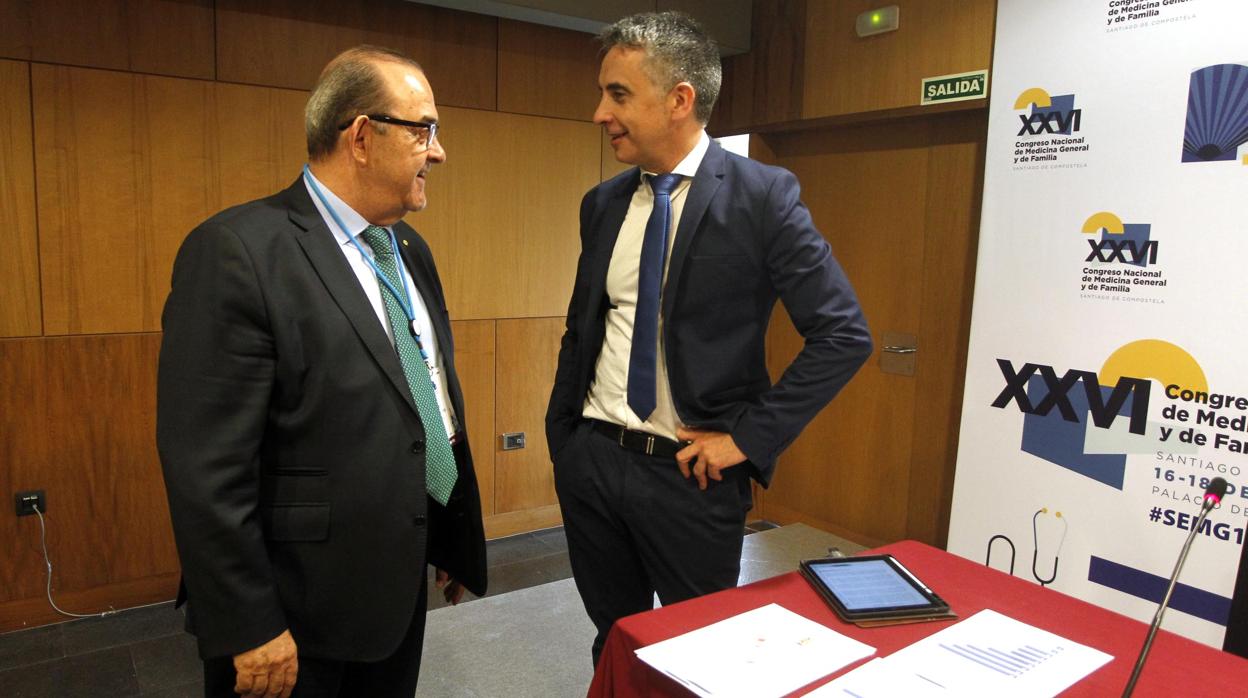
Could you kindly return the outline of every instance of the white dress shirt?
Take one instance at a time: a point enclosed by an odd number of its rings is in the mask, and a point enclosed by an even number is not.
[[[674,408],[665,360],[662,313],[659,318],[656,370],[656,408],[646,421],[640,420],[627,403],[627,390],[634,318],[637,300],[641,250],[647,221],[653,208],[654,196],[645,176],[656,173],[642,172],[614,247],[607,275],[606,291],[612,307],[606,312],[604,344],[598,356],[595,373],[583,409],[583,417],[609,422],[675,440],[677,427],[684,426]],[[670,196],[672,229],[668,236],[668,253],[665,258],[664,277],[665,282],[682,212],[692,181],[709,147],[710,137],[703,130],[696,145],[671,172],[684,176]]]
[[[339,243],[339,248],[354,272],[392,346],[394,345],[394,337],[381,293],[390,293],[379,281],[373,268],[361,253],[361,249],[373,256],[373,250],[361,235],[370,223],[337,196],[308,171],[304,180],[310,196],[329,229]],[[450,404],[445,374],[441,369],[443,360],[428,309],[406,266],[400,258],[397,266],[403,277],[414,314],[421,345],[429,358],[430,370],[434,376],[435,394],[446,432],[450,437],[457,433],[457,419]],[[308,177],[314,182],[350,233],[340,228],[313,189]],[[359,243],[359,247],[352,243],[351,236]]]

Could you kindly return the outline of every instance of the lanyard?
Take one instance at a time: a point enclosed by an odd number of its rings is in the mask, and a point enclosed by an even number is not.
[[[383,284],[400,306],[408,321],[408,328],[426,365],[432,365],[421,340],[417,327],[413,304],[410,298],[406,275],[395,267],[402,284],[402,295],[397,290],[378,267],[372,257],[364,251],[357,239],[347,228],[339,215],[331,205],[313,177],[307,164],[302,168],[305,180],[338,226],[356,248],[364,260],[373,270],[377,279]],[[393,232],[387,228],[387,232],[396,262],[401,258]]]

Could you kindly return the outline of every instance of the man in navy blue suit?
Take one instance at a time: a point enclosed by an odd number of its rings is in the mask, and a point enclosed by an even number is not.
[[[587,192],[580,210],[582,248],[545,426],[578,589],[598,632],[592,649],[595,663],[614,620],[650,608],[654,592],[665,605],[737,584],[745,516],[751,504],[750,478],[768,486],[779,454],[848,381],[871,353],[872,342],[853,290],[799,197],[799,185],[791,173],[727,153],[704,132],[722,80],[718,48],[695,21],[677,12],[636,14],[607,27],[600,36],[605,50],[599,77],[601,100],[593,118],[606,131],[618,161],[637,166]],[[765,365],[765,331],[778,298],[806,341],[803,349],[773,386]]]

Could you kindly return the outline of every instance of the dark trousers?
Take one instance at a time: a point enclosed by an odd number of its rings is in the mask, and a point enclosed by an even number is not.
[[[390,657],[376,662],[353,662],[302,656],[298,657],[298,674],[292,698],[412,698],[415,694],[421,659],[427,604],[427,586],[422,579],[419,590],[419,599],[407,633],[397,649]],[[204,660],[205,698],[238,698],[234,691],[236,675],[231,656]]]
[[[745,517],[750,505],[749,474],[740,466],[727,469],[723,481],[708,481],[707,491],[699,490],[695,479],[681,476],[676,460],[627,451],[583,421],[554,459],[555,482],[565,526],[571,565],[580,596],[598,631],[591,652],[596,666],[610,627],[619,618],[651,609],[655,592],[664,605],[735,586],[738,579]]]

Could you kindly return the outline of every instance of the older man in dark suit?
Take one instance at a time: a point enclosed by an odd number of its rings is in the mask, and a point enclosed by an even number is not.
[[[800,200],[798,183],[791,173],[727,153],[704,132],[722,77],[717,47],[691,18],[667,11],[625,18],[603,30],[604,55],[598,80],[602,97],[593,119],[605,129],[618,160],[638,166],[587,192],[580,210],[582,249],[547,417],[547,433],[577,587],[598,632],[592,651],[596,663],[610,625],[619,617],[649,609],[655,592],[667,604],[737,584],[745,514],[750,507],[750,478],[768,485],[778,455],[841,389],[871,353],[872,342],[852,288]],[[777,297],[806,341],[803,349],[773,386],[765,365],[765,334]]]
[[[166,308],[159,374],[157,435],[183,577],[189,627],[198,638],[208,696],[413,696],[418,675],[426,605],[426,564],[435,565],[438,585],[453,603],[468,589],[482,595],[486,584],[483,528],[446,305],[429,248],[401,217],[426,206],[426,175],[447,156],[437,136],[438,114],[431,87],[419,65],[399,53],[365,45],[338,55],[324,70],[306,106],[309,166],[285,192],[221,212],[192,231],[178,254]]]

